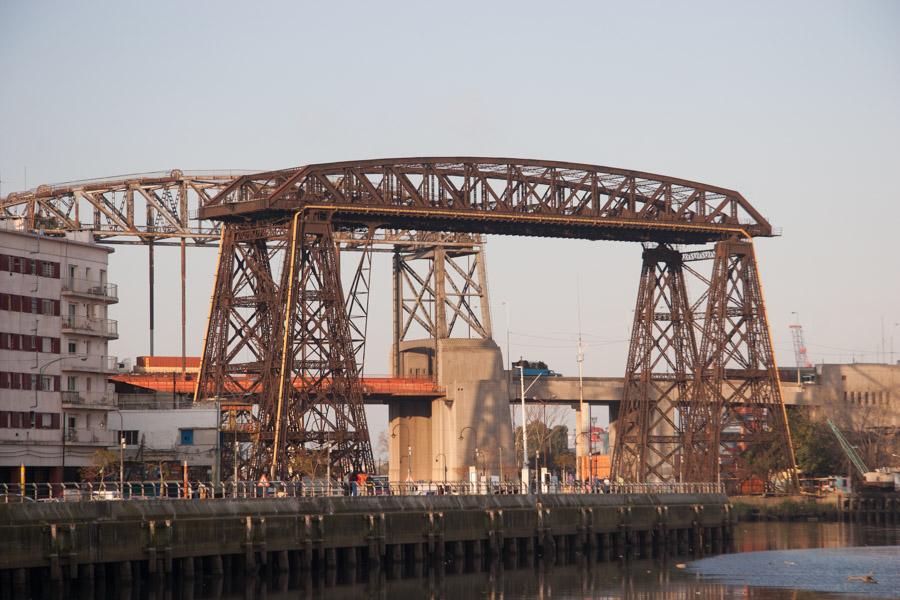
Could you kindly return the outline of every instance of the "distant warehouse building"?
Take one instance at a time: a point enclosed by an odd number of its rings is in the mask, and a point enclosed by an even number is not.
[[[74,232],[62,237],[49,237],[19,231],[18,220],[0,220],[0,482],[18,482],[20,466],[24,464],[28,482],[55,482],[78,479],[78,468],[92,466],[97,451],[116,445],[115,436],[108,428],[109,412],[115,410],[115,393],[107,377],[117,369],[116,359],[108,354],[108,342],[118,337],[117,322],[108,318],[108,307],[118,301],[116,286],[107,282],[108,257],[113,249],[94,243],[89,232]]]

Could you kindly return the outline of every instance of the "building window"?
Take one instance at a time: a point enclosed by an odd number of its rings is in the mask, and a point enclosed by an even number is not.
[[[67,376],[67,391],[77,391],[77,376]]]
[[[126,445],[137,445],[139,432],[138,430],[128,430],[124,431],[119,431],[117,436],[120,444],[122,439],[124,439]]]
[[[51,339],[47,337],[41,338],[42,342],[42,346],[41,351],[47,353],[52,352],[52,348]]]
[[[194,441],[194,429],[180,429],[180,445],[193,445]]]
[[[77,350],[77,346],[76,342],[72,341],[68,341],[68,353],[71,354],[76,354]]]

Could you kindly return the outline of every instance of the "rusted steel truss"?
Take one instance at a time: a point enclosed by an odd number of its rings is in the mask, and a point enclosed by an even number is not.
[[[93,232],[95,239],[109,243],[145,243],[153,239],[163,245],[167,239],[185,239],[190,245],[207,245],[219,238],[219,222],[194,220],[198,209],[207,203],[242,172],[219,171],[209,172],[191,172],[174,170],[167,173],[152,173],[41,186],[29,191],[14,193],[0,199],[0,217],[22,217],[28,230],[61,235],[68,231],[88,230]]]
[[[432,340],[434,352],[438,352],[438,340],[456,337],[491,339],[492,329],[487,287],[484,246],[480,236],[457,234],[433,234],[433,246],[406,247],[395,246],[393,261],[393,318],[394,330],[392,350],[394,376],[400,376],[402,368],[399,349],[404,340]]]
[[[451,337],[472,337],[487,339],[491,337],[490,315],[486,299],[486,274],[484,266],[484,243],[474,242],[469,248],[448,248],[440,244],[430,247],[407,250],[397,249],[394,256],[395,264],[395,277],[399,277],[400,296],[395,301],[401,314],[399,340],[427,338],[444,339]]]
[[[796,464],[779,381],[754,249],[749,240],[728,240],[716,244],[691,399],[684,412],[684,430],[689,433],[683,442],[684,481],[711,481],[720,478],[736,492],[741,483],[755,476],[764,481],[770,478],[781,478],[796,486]]]
[[[761,236],[772,235],[772,227],[737,191],[663,176],[583,164],[513,159],[460,157],[392,159],[320,164],[243,176],[235,180],[199,212],[203,218],[228,220],[250,215],[320,208],[331,209],[336,223],[378,224],[411,229],[645,241],[698,243],[722,239],[732,235]]]
[[[664,246],[644,250],[643,264],[613,459],[613,475],[631,481],[724,481],[733,492],[754,476],[762,480],[780,477],[795,485],[796,470],[752,242],[738,239],[718,242],[713,249],[682,254]],[[704,276],[692,264],[712,258],[712,276]],[[696,290],[698,299],[690,303],[688,288]]]
[[[337,250],[330,222],[297,213],[293,219],[228,225],[223,229],[218,270],[205,347],[197,384],[196,400],[260,405],[242,472],[254,477],[266,472],[271,477],[285,478],[301,472],[304,454],[329,447],[336,475],[356,467],[374,470],[373,461],[351,331],[337,265]]]
[[[746,479],[761,463],[760,448],[779,454],[785,473],[791,474],[794,462],[750,237],[774,235],[771,225],[736,191],[666,176],[585,164],[499,158],[429,157],[328,163],[254,174],[173,172],[46,186],[0,199],[0,218],[23,217],[26,229],[52,234],[89,229],[99,242],[123,243],[208,245],[221,235],[220,257],[196,397],[244,408],[258,402],[260,411],[239,411],[248,422],[235,430],[246,477],[266,472],[284,478],[305,450],[330,445],[337,470],[373,465],[361,400],[358,374],[364,359],[372,252],[394,251],[395,346],[416,327],[435,340],[462,331],[484,338],[491,335],[482,246],[467,235],[485,233],[652,242],[661,246],[646,249],[626,377],[626,394],[614,467],[624,478],[641,481],[708,481],[722,475],[731,482]],[[338,249],[362,251],[348,282],[349,296],[341,295]],[[670,245],[717,242],[715,250],[679,254]],[[701,274],[694,262],[714,257],[712,277]],[[698,287],[692,304],[686,276]]]
[[[624,382],[623,399],[619,412],[613,459],[613,477],[638,482],[666,482],[679,480],[679,453],[684,433],[681,415],[690,399],[690,388],[696,354],[692,308],[688,298],[681,253],[664,245],[643,249],[643,262]]]

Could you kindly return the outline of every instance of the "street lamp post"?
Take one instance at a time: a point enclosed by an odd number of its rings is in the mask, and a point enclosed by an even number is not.
[[[523,458],[521,475],[520,477],[524,492],[529,489],[530,481],[528,466],[527,422],[525,406],[524,368],[524,365],[518,365],[520,372],[520,390],[521,404],[522,434]]]
[[[524,489],[523,491],[527,491],[530,481],[530,477],[528,467],[527,421],[525,409],[525,395],[541,377],[539,373],[526,389],[524,385],[524,365],[520,364],[516,367],[520,370],[520,388],[521,406],[522,428],[523,452],[523,465],[521,475],[521,482]]]
[[[580,483],[587,481],[590,486],[593,482],[593,465],[592,458],[593,460],[592,446],[592,441],[591,437],[588,437],[588,449],[587,456],[588,458],[587,473],[585,474],[583,466],[581,470],[581,478]],[[576,448],[578,444],[578,438],[586,436],[591,436],[591,431],[583,431],[576,434]]]
[[[237,430],[235,427],[235,438],[233,444],[233,469],[234,497],[238,498],[239,465],[239,445],[237,435]]]
[[[435,462],[438,462],[439,457],[443,459],[443,482],[446,486],[447,482],[447,468],[446,455],[443,453],[438,453],[435,458]]]
[[[327,490],[327,495],[331,497],[332,491],[331,468],[331,456],[333,445],[334,444],[330,443],[326,446],[327,454],[326,472]]]
[[[407,477],[408,481],[412,481],[411,472],[411,466],[412,450],[408,439],[408,450],[407,454],[408,464],[408,475]],[[407,438],[409,438],[409,429],[406,425],[402,423],[397,423],[392,429],[391,438],[397,438],[396,430],[401,427],[406,428],[407,432]],[[398,463],[398,478],[399,476],[399,470],[400,466]]]
[[[408,445],[407,450],[408,464],[407,481],[410,482],[412,481],[412,449],[411,445]]]
[[[119,435],[119,472],[120,494],[122,494],[122,498],[124,498],[124,452],[126,445],[126,440],[124,434],[124,423],[123,416],[120,409],[116,408],[108,412],[115,412],[119,417],[120,422]]]
[[[476,493],[480,493],[482,481],[484,477],[484,473],[482,468],[480,477],[478,473],[479,469],[479,465],[480,451],[478,447],[476,447],[474,453],[475,466],[476,478]]]
[[[120,496],[124,500],[124,451],[126,446],[126,442],[124,432],[120,430],[120,445],[119,468]]]
[[[43,374],[46,368],[50,365],[69,358],[79,358],[80,361],[85,362],[89,356],[86,355],[65,355],[48,361],[39,367],[37,386],[35,386],[34,403],[31,408],[34,409],[38,406],[38,391],[41,391]]]
[[[45,369],[50,365],[68,358],[73,358],[77,357],[82,362],[87,361],[88,355],[66,355],[51,360],[40,366],[34,392],[34,403],[31,409],[32,414],[31,427],[36,428],[36,418],[34,414],[38,405],[38,392],[43,386],[43,374]],[[63,422],[61,427],[62,435],[62,462],[61,466],[62,472],[60,475],[62,480],[65,481],[66,440],[67,427],[66,420],[66,413],[64,411],[62,417]]]
[[[470,426],[466,426],[461,429],[458,436],[458,440],[463,440],[464,438],[463,433],[468,429],[474,434],[476,433],[474,428]],[[478,454],[479,450],[476,445],[474,452],[474,456],[475,462],[474,466],[476,475],[476,485],[477,483],[478,461]],[[476,436],[476,444],[477,442],[477,434]],[[471,479],[471,471],[469,476]]]

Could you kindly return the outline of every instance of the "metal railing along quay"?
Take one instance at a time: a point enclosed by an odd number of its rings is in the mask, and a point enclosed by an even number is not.
[[[116,482],[27,483],[23,486],[15,483],[0,483],[0,503],[19,502],[143,500],[179,500],[192,499],[211,500],[235,498],[244,499],[287,498],[293,497],[394,496],[471,495],[508,495],[530,493],[570,495],[575,494],[724,494],[724,485],[715,483],[631,483],[603,485],[550,485],[541,490],[525,491],[520,483],[422,482],[367,482],[364,486],[323,480],[258,482],[250,481],[214,483],[210,482],[186,482],[179,480],[126,482],[123,486]]]

